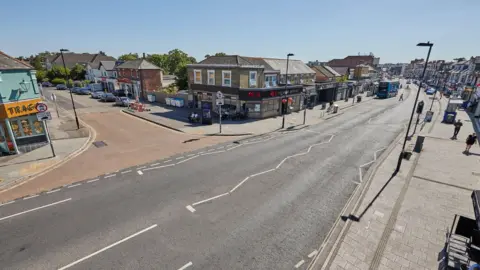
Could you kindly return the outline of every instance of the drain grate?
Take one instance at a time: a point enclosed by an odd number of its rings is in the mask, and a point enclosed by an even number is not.
[[[98,148],[100,148],[108,145],[103,141],[95,141],[97,142],[93,142],[93,145]]]

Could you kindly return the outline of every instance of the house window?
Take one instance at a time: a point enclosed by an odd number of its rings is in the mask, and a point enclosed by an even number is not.
[[[265,83],[266,87],[273,87],[277,86],[277,76],[275,75],[266,75],[265,78]]]
[[[226,86],[231,87],[231,71],[222,71],[222,86]]]
[[[194,70],[194,83],[197,84],[201,84],[202,82],[201,70]]]
[[[257,72],[255,71],[250,71],[249,74],[249,86],[252,87],[257,87]]]
[[[215,70],[208,70],[208,85],[215,85]]]

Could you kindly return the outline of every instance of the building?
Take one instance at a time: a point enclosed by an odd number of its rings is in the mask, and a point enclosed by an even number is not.
[[[163,72],[160,68],[144,59],[135,59],[137,60],[127,61],[115,67],[118,76],[117,80],[119,84],[119,88],[127,91],[129,95],[135,98],[142,98],[146,99],[147,91],[159,91],[163,86]]]
[[[375,58],[372,53],[368,55],[348,56],[342,59],[336,59],[330,60],[327,64],[328,66],[333,67],[347,67],[353,69],[357,66],[361,64],[367,65],[374,66],[380,61],[379,58]]]
[[[71,68],[78,64],[86,67],[88,63],[89,64],[93,64],[95,67],[101,61],[116,61],[115,57],[108,56],[102,53],[93,54],[87,53],[78,53],[64,52],[63,54],[66,68]],[[63,67],[63,63],[61,53],[57,53],[56,55],[47,57],[45,59],[45,66],[48,70],[55,66]]]
[[[36,108],[37,103],[41,102],[41,96],[35,74],[34,68],[28,64],[20,61],[0,51],[0,152],[5,153],[20,153],[27,152],[47,144],[48,140],[46,135],[44,123],[37,120],[36,113],[38,112]]]
[[[356,80],[360,80],[365,79],[370,77],[370,72],[369,74],[370,68],[368,65],[360,64],[361,65],[357,65],[354,70],[354,79]]]
[[[119,85],[117,81],[117,76],[118,78],[116,66],[125,62],[122,61],[100,61],[96,62],[91,62],[86,65],[86,79],[91,81],[93,83],[102,83],[102,89],[106,89],[111,92],[119,88]]]
[[[217,106],[214,106],[216,98],[215,92],[223,92],[225,107],[232,111],[248,110],[249,118],[265,118],[280,115],[284,112],[297,111],[303,107],[305,95],[314,90],[315,72],[301,61],[292,59],[288,62],[288,76],[286,76],[287,60],[281,59],[250,57],[235,55],[226,56],[211,56],[197,64],[191,64],[187,65],[190,92],[193,96],[195,107],[217,111]]]

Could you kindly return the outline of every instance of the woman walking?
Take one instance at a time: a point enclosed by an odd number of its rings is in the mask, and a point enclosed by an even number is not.
[[[466,142],[466,148],[464,152],[464,153],[469,154],[469,151],[472,145],[475,144],[475,143],[477,139],[476,133],[473,133],[467,137]]]

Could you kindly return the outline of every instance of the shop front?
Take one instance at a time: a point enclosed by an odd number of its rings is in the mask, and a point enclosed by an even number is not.
[[[113,92],[117,89],[120,88],[119,85],[119,84],[116,79],[114,79],[106,77],[95,78],[96,83],[101,83],[102,85],[102,89],[105,90],[105,89],[109,92]]]
[[[315,86],[318,98],[317,99],[317,104],[320,103],[328,102],[336,100],[335,99],[335,94],[337,86],[337,82],[330,82],[328,83],[317,83]]]
[[[13,152],[20,153],[28,152],[43,146],[48,143],[44,123],[38,120],[36,116],[37,111],[36,106],[42,100],[37,98],[35,99],[25,100],[14,102],[0,104],[0,151],[3,153],[9,153]]]
[[[285,87],[279,87],[274,89],[270,88],[266,89],[239,89],[239,98],[242,108],[248,109],[248,118],[266,118],[281,115],[283,113],[287,114],[291,112],[295,112],[300,110],[304,100],[303,86],[288,86],[285,91]]]
[[[127,78],[118,78],[119,89],[125,90],[126,91],[128,96],[132,98],[137,99],[137,97],[140,97],[141,88],[140,85],[140,81],[131,80]]]
[[[338,83],[336,93],[336,98],[335,100],[337,101],[345,99],[345,98],[347,94],[348,88],[348,84],[346,83]]]

